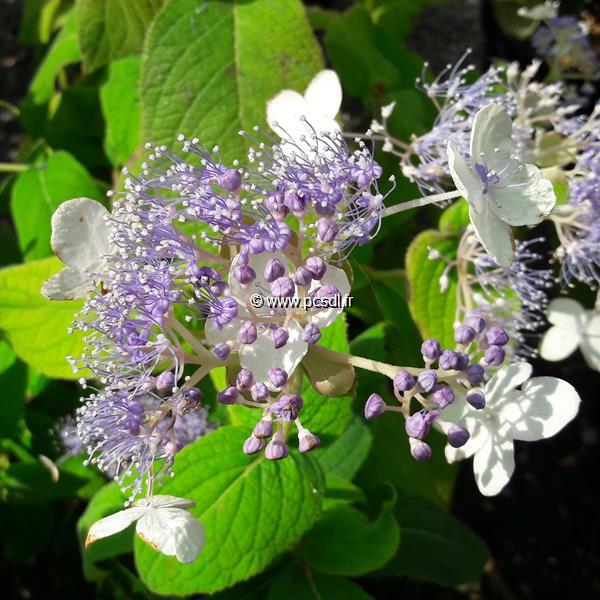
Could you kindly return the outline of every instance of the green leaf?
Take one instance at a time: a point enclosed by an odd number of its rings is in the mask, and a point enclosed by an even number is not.
[[[16,355],[9,344],[4,340],[0,340],[0,374],[4,373],[4,372],[14,364],[16,360]]]
[[[87,70],[93,70],[117,59],[139,53],[142,49],[145,34],[152,20],[161,7],[162,0],[76,0],[77,25],[82,53],[84,57],[84,64]]]
[[[67,152],[61,151],[51,155],[45,163],[38,164],[19,174],[13,187],[11,199],[11,212],[18,234],[20,247],[25,260],[33,260],[53,255],[50,244],[51,228],[51,216],[61,203],[68,199],[84,196],[101,201],[103,197],[92,178],[83,166]]]
[[[123,509],[125,499],[120,489],[116,483],[109,483],[100,489],[92,498],[85,511],[77,522],[77,532],[83,561],[84,575],[87,580],[95,580],[107,575],[107,571],[102,570],[96,563],[117,556],[131,552],[133,548],[133,536],[131,527],[117,534],[98,540],[85,549],[85,540],[90,527],[98,520]]]
[[[325,497],[323,501],[323,511],[327,511],[342,505],[354,503],[365,503],[367,499],[363,491],[351,482],[334,474],[327,474],[325,480]]]
[[[246,2],[238,0],[200,3],[196,0],[168,0],[152,25],[144,48],[141,83],[142,107],[142,139],[153,143],[172,145],[180,132],[190,138],[198,135],[208,149],[218,143],[225,159],[240,158],[246,143],[237,135],[240,129],[251,131],[254,125],[264,125],[267,100],[286,87],[302,91],[310,80],[323,67],[320,50],[307,21],[304,8],[300,0]]]
[[[447,274],[448,278],[448,286],[445,292],[440,291],[440,279],[446,268],[446,262],[442,260],[430,260],[428,256],[430,247],[438,250],[441,254],[449,259],[455,259],[458,242],[458,237],[451,235],[447,235],[437,231],[429,230],[417,236],[410,245],[406,258],[407,275],[410,285],[410,293],[409,304],[411,315],[418,326],[423,338],[435,337],[440,341],[443,347],[454,347],[453,334],[453,326],[456,316],[456,269],[452,268]]]
[[[454,586],[479,580],[488,557],[488,552],[484,542],[463,524],[442,508],[419,497],[406,493],[401,493],[395,511],[402,533],[402,540],[397,554],[377,575],[403,576],[430,581],[447,586]]]
[[[279,462],[269,462],[262,456],[252,457],[242,454],[242,446],[248,434],[245,428],[228,426],[219,429],[184,449],[178,454],[175,463],[175,477],[164,485],[160,492],[194,500],[197,506],[190,511],[205,525],[206,545],[199,559],[191,564],[181,564],[175,559],[158,554],[138,539],[135,545],[136,563],[142,578],[151,590],[158,593],[178,595],[215,592],[262,571],[278,554],[291,546],[313,523],[319,514],[323,492],[322,476],[315,461],[292,450],[288,458]]]
[[[343,506],[327,512],[303,538],[297,549],[297,553],[312,567],[321,572],[336,575],[357,576],[382,567],[393,557],[396,552],[400,538],[400,532],[394,514],[395,496],[392,500],[384,502],[378,518],[370,523],[365,515],[353,507]]]
[[[48,278],[58,272],[63,266],[57,258],[48,258],[0,270],[0,328],[5,334],[17,355],[25,362],[50,377],[69,379],[76,379],[86,374],[74,374],[66,359],[67,356],[77,356],[81,354],[84,346],[81,335],[77,333],[68,334],[67,330],[71,325],[74,315],[82,308],[82,301],[49,301],[40,294],[40,287]]]
[[[342,577],[337,577],[319,573],[312,573],[308,570],[303,569],[296,565],[292,565],[281,572],[273,579],[271,588],[266,596],[267,600],[280,600],[284,598],[288,600],[368,600],[372,597],[355,583]]]
[[[59,73],[68,65],[78,62],[81,58],[75,22],[75,13],[71,12],[40,65],[31,83],[29,92],[35,104],[44,104],[48,102],[54,93],[54,82]]]
[[[318,451],[316,456],[324,472],[349,480],[353,478],[368,455],[372,440],[371,433],[360,417],[354,416],[339,438],[330,445]]]
[[[451,206],[443,211],[439,220],[439,228],[442,233],[447,234],[461,235],[464,230],[470,223],[469,210],[469,206],[467,202],[462,200],[458,200]]]
[[[100,99],[103,113],[106,124],[106,131],[104,144],[105,152],[115,167],[126,163],[139,144],[140,113],[139,78],[141,60],[139,56],[132,56],[109,64],[107,81],[100,87]]]

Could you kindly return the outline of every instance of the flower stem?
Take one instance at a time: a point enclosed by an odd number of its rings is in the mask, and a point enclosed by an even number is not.
[[[5,172],[9,173],[18,172],[23,172],[29,169],[31,165],[26,164],[12,163],[0,163],[0,172]]]
[[[383,218],[403,211],[408,210],[429,204],[438,202],[459,197],[462,193],[455,189],[454,191],[437,194],[412,200],[388,207],[383,212]]]

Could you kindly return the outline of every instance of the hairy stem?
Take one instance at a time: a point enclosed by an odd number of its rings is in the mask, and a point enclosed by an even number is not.
[[[383,217],[385,217],[401,212],[415,208],[442,201],[459,197],[462,193],[455,189],[454,191],[437,194],[416,199],[408,201],[392,206],[386,208],[383,212]]]

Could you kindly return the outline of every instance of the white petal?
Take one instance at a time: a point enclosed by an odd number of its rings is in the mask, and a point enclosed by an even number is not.
[[[445,448],[445,454],[447,461],[451,463],[469,458],[480,450],[490,437],[491,434],[486,416],[479,411],[472,410],[470,414],[458,422],[445,414],[448,409],[444,409],[443,418],[461,425],[469,431],[470,437],[464,446],[458,448],[454,448],[448,443]]]
[[[156,509],[149,509],[143,517],[137,522],[136,531],[140,538],[156,550],[168,556],[175,556],[181,563],[190,563],[196,560],[205,544],[205,536],[203,526],[196,518],[186,511],[179,508],[160,508]]]
[[[587,312],[579,302],[569,298],[556,298],[549,303],[546,313],[548,321],[554,325],[560,326],[566,329],[574,330],[578,332],[582,333],[586,327],[588,319]]]
[[[479,213],[482,209],[482,203],[485,202],[482,195],[483,186],[479,177],[469,166],[464,158],[457,149],[450,142],[447,149],[448,163],[449,171],[457,189],[469,203]]]
[[[535,441],[553,436],[575,417],[578,411],[580,400],[578,393],[570,384],[560,379],[552,377],[537,377],[525,382],[520,392],[516,391],[512,392],[499,410],[502,417],[512,425],[514,439],[525,441]]]
[[[107,224],[104,219],[109,213],[99,202],[86,198],[79,198],[63,202],[54,213],[51,220],[52,228],[51,245],[58,258],[67,265],[81,269],[95,270],[99,265],[101,256],[110,253],[110,245],[108,240],[109,232]]]
[[[232,349],[234,349],[237,345],[237,335],[242,322],[241,318],[236,318],[221,328],[220,328],[215,324],[214,319],[211,318],[206,320],[205,324],[204,333],[206,342],[210,345],[214,345],[221,343],[233,342]]]
[[[485,389],[486,407],[495,410],[497,406],[501,405],[504,396],[510,391],[515,389],[530,378],[532,371],[532,366],[528,363],[524,362],[520,362],[505,366],[499,369],[486,385]]]
[[[86,297],[87,293],[91,286],[90,278],[88,274],[76,268],[66,267],[45,282],[41,289],[41,293],[47,298],[53,300],[69,300]]]
[[[150,506],[154,508],[174,508],[187,509],[192,508],[197,504],[192,500],[186,499],[169,495],[155,495],[148,498],[144,498],[134,502],[133,506]]]
[[[486,251],[499,266],[506,267],[510,266],[514,259],[514,240],[511,228],[492,211],[487,201],[482,204],[482,210],[478,213],[471,205],[469,211],[470,219],[474,229],[476,236]]]
[[[241,366],[252,371],[255,380],[263,382],[269,386],[268,372],[269,368],[281,368],[291,375],[307,352],[308,344],[302,340],[302,328],[296,321],[290,320],[287,329],[289,336],[286,345],[278,349],[274,348],[271,333],[267,330],[260,331],[256,341],[250,345],[242,345],[239,352]]]
[[[551,361],[559,361],[564,359],[571,355],[577,348],[580,342],[581,337],[579,333],[576,329],[568,329],[561,326],[553,326],[544,333],[539,346],[539,351],[540,355],[544,360]]]
[[[342,298],[350,294],[351,288],[348,278],[344,270],[332,265],[328,265],[325,274],[320,282],[313,281],[309,291],[311,292],[323,285],[330,285],[336,287],[339,291]],[[320,310],[311,314],[310,321],[320,328],[324,328],[332,324],[343,311],[343,308],[328,308],[330,309]]]
[[[580,345],[583,356],[590,367],[600,372],[600,315],[596,314],[589,321],[584,334],[581,340]]]
[[[516,167],[519,163],[513,160],[508,168],[514,170],[514,175],[502,178],[501,183],[497,186],[491,185],[489,193],[492,210],[504,221],[512,226],[534,225],[539,223],[544,217],[550,213],[556,202],[556,198],[551,181],[543,176],[542,171],[533,165],[521,163],[520,171]]]
[[[514,457],[514,446],[512,440],[504,435],[510,430],[510,424],[505,423],[495,436],[491,436],[475,455],[473,463],[473,468],[476,482],[481,493],[486,496],[493,496],[499,493],[509,481],[514,471],[515,466]]]
[[[323,70],[316,75],[308,86],[304,95],[307,102],[310,108],[311,112],[318,114],[324,119],[333,120],[339,111],[342,100],[342,88],[337,74],[332,70]]]
[[[488,170],[495,170],[499,172],[504,168],[510,157],[512,142],[511,138],[512,130],[512,122],[510,117],[502,106],[495,104],[488,104],[479,110],[475,116],[472,127],[470,152],[473,163],[485,164]]]
[[[310,136],[313,132],[308,125],[300,119],[302,117],[311,120],[311,110],[307,101],[301,94],[291,90],[284,90],[267,102],[267,121],[270,127],[281,137],[285,139],[299,140],[302,135]]]
[[[148,509],[145,507],[131,507],[104,518],[98,521],[92,525],[87,535],[85,543],[86,547],[98,540],[112,535],[125,529],[145,514]]]

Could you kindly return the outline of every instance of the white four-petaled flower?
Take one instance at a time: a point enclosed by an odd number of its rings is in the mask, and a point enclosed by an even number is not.
[[[340,128],[335,119],[341,105],[342,97],[341,85],[337,74],[331,70],[323,70],[316,75],[310,83],[303,95],[293,90],[283,90],[267,103],[267,121],[270,127],[284,140],[289,140],[299,144],[303,136],[310,140],[316,135],[339,132]]]
[[[48,298],[54,300],[67,300],[85,297],[92,282],[92,273],[101,273],[103,269],[103,256],[111,254],[112,250],[109,240],[109,226],[107,220],[109,213],[99,202],[86,198],[76,198],[62,203],[54,213],[51,222],[52,227],[51,246],[57,256],[67,266],[43,284],[41,293]]]
[[[205,543],[204,529],[201,523],[186,510],[195,506],[193,501],[168,495],[158,495],[136,501],[131,507],[99,520],[91,526],[85,541],[86,547],[99,539],[110,536],[121,531],[136,522],[136,532],[141,539],[158,551],[169,556],[175,556],[181,563],[191,563],[197,559]]]
[[[504,108],[495,104],[489,104],[480,109],[474,118],[470,141],[470,164],[450,142],[448,146],[448,164],[451,176],[458,190],[468,202],[470,218],[477,237],[485,249],[499,266],[510,266],[514,257],[514,243],[511,226],[536,225],[554,208],[556,200],[552,184],[536,166],[524,163],[511,156],[512,140],[512,121]]]
[[[513,441],[535,441],[553,436],[577,415],[580,399],[578,393],[568,382],[552,377],[539,377],[530,379],[532,368],[530,364],[523,362],[503,367],[492,377],[485,387],[486,406],[479,410],[473,408],[462,398],[458,398],[444,412],[444,417],[465,427],[471,434],[466,444],[460,448],[454,448],[448,444],[445,452],[449,463],[474,456],[473,467],[476,482],[482,494],[489,496],[497,495],[510,480],[515,467]]]
[[[593,310],[587,310],[575,300],[568,298],[558,298],[550,302],[547,311],[547,319],[552,325],[544,335],[541,341],[539,350],[542,358],[549,361],[559,361],[568,357],[579,347],[589,367],[600,372],[600,314]]]

